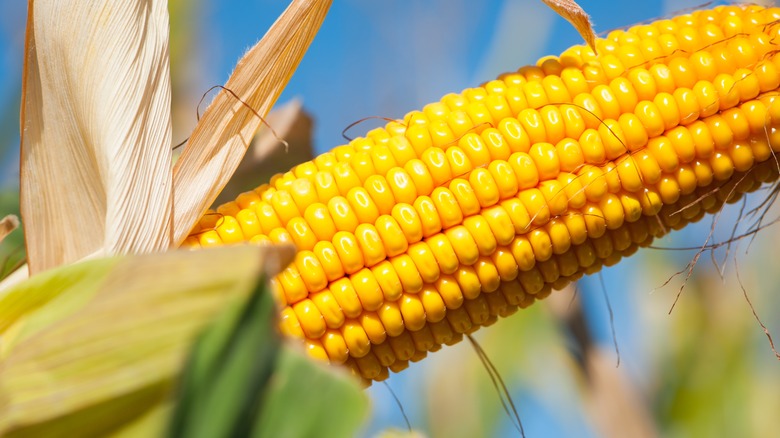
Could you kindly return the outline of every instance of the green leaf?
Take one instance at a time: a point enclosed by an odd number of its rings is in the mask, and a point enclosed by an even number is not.
[[[296,348],[283,344],[276,330],[275,305],[262,282],[244,305],[231,307],[200,337],[192,352],[182,379],[179,400],[174,412],[169,433],[171,437],[219,438],[256,436],[266,437],[353,436],[363,419],[368,405],[362,390],[352,378],[331,367],[315,362]]]
[[[272,374],[281,340],[274,330],[276,306],[264,283],[260,282],[248,301],[242,306],[235,306],[224,313],[209,330],[204,333],[196,344],[184,374],[180,398],[173,417],[170,437],[212,437],[247,436],[262,390]]]
[[[235,246],[199,251],[173,251],[167,253],[94,260],[38,274],[0,295],[0,337],[3,353],[0,369],[0,434],[79,436],[122,430],[167,402],[171,394],[171,384],[180,371],[190,345],[208,321],[228,304],[246,296],[254,289],[261,274],[274,275],[269,270],[285,266],[293,254],[292,248],[263,248],[252,246]],[[146,421],[147,427],[162,433],[164,415],[156,415],[157,421]]]
[[[366,417],[369,406],[367,397],[358,384],[352,377],[336,369],[314,361],[298,349],[285,346],[280,353],[278,367],[266,391],[261,411],[257,420],[252,437],[264,437],[291,438],[304,437],[337,438],[355,436],[360,426]]]

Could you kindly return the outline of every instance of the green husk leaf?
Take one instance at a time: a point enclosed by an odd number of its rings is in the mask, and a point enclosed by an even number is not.
[[[252,437],[286,437],[291,438],[316,436],[325,438],[330,437],[354,437],[367,415],[369,407],[367,397],[353,378],[337,369],[315,362],[298,349],[285,346],[280,352],[277,370],[265,391],[262,407],[253,430]]]
[[[214,437],[247,436],[262,390],[273,372],[280,343],[280,339],[274,328],[276,306],[264,282],[259,282],[255,291],[244,305],[231,307],[198,340],[191,355],[182,380],[178,403],[174,412],[170,432],[170,437]]]
[[[142,418],[169,400],[172,379],[180,372],[186,352],[197,334],[212,317],[229,303],[246,296],[254,289],[261,274],[272,275],[292,259],[292,248],[262,248],[251,246],[235,246],[199,251],[173,251],[167,253],[93,260],[39,274],[0,295],[0,333],[3,355],[0,365],[0,435],[43,435],[80,436],[117,431]],[[159,433],[164,424],[157,422]]]
[[[264,283],[260,283],[255,292],[244,305],[231,307],[199,338],[190,356],[181,384],[178,401],[169,430],[169,437],[219,438],[224,437],[266,437],[353,436],[365,417],[367,406],[365,396],[357,384],[349,377],[329,367],[325,367],[302,354],[299,349],[283,344],[275,328],[275,305]]]

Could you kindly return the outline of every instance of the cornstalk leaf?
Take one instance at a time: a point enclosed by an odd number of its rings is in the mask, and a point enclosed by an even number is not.
[[[171,239],[172,200],[170,95],[167,2],[162,0],[99,0],[65,1],[42,0],[29,3],[21,110],[21,213],[25,228],[29,267],[32,274],[81,259],[96,252],[103,254],[151,252],[169,247]]]
[[[595,42],[596,36],[591,24],[589,15],[573,0],[541,0],[561,16],[572,24],[595,53],[596,49]]]
[[[174,168],[174,193],[175,205],[174,244],[178,245],[184,240],[194,224],[208,207],[212,204],[239,164],[261,122],[259,115],[264,118],[289,80],[319,28],[331,4],[331,0],[295,0],[278,19],[261,41],[246,53],[225,85],[226,90],[221,90],[204,113],[192,134]]]
[[[0,366],[0,434],[82,436],[117,430],[143,417],[166,401],[175,375],[180,371],[187,349],[199,331],[225,305],[249,294],[257,283],[259,274],[273,275],[290,261],[294,252],[292,248],[235,246],[199,251],[173,251],[166,253],[92,260],[42,273],[6,291],[0,298],[0,337],[3,357]]]

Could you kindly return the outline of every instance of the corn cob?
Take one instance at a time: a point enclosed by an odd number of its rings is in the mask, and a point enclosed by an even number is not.
[[[723,6],[614,32],[597,41],[598,56],[583,45],[458,94],[453,94],[307,162],[271,178],[270,182],[205,215],[184,243],[185,247],[203,247],[242,242],[295,244],[299,251],[294,263],[271,282],[282,304],[281,330],[302,339],[311,355],[350,367],[366,380],[380,380],[443,346],[458,342],[464,335],[527,306],[582,276],[617,262],[671,229],[679,229],[777,177],[777,165],[769,160],[780,148],[780,109],[774,102],[780,82],[780,25],[780,9],[752,6]]]

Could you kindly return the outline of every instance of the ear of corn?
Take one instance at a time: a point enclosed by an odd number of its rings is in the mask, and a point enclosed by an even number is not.
[[[282,305],[281,330],[302,340],[313,356],[349,366],[365,379],[380,380],[445,345],[456,343],[466,334],[529,305],[582,276],[613,264],[671,229],[678,229],[778,176],[776,163],[769,159],[780,149],[780,107],[774,103],[780,82],[780,9],[754,6],[723,6],[611,33],[597,42],[598,56],[585,46],[575,47],[477,87],[441,99],[299,166],[205,215],[185,243],[189,248],[247,241],[257,243],[294,243],[299,251],[294,263],[272,282]]]

